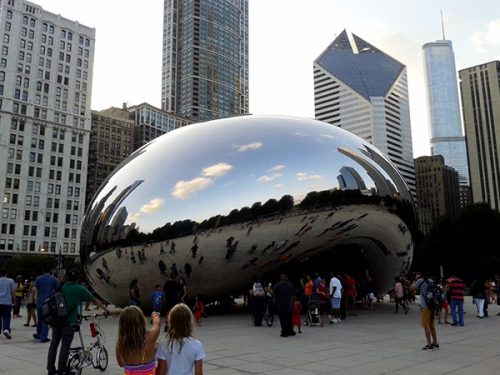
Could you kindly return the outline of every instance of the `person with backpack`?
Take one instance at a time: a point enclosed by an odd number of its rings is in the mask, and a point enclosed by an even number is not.
[[[67,316],[63,319],[59,318],[59,322],[52,324],[52,338],[48,353],[47,362],[48,375],[63,374],[67,373],[66,368],[69,352],[75,331],[72,326],[78,319],[83,303],[91,301],[109,315],[110,313],[106,306],[99,300],[92,295],[89,290],[77,283],[80,276],[80,272],[74,268],[67,273],[67,280],[60,289],[61,293],[64,298]],[[58,372],[55,367],[55,361],[59,344],[61,344],[59,352],[58,365]],[[44,319],[39,314],[39,321]],[[54,321],[57,318],[53,317]]]
[[[416,289],[420,291],[419,303],[421,311],[421,322],[427,343],[428,344],[421,349],[426,350],[430,350],[439,349],[439,344],[438,344],[434,318],[435,310],[437,306],[437,291],[436,286],[432,279],[422,274],[418,274],[415,284]]]
[[[50,340],[48,336],[49,327],[42,317],[42,306],[45,300],[50,297],[55,290],[59,288],[59,281],[48,272],[50,271],[45,271],[44,274],[39,276],[35,279],[33,289],[32,287],[32,292],[35,297],[36,301],[36,312],[38,317],[36,333],[32,336],[37,340],[42,343],[49,342]]]

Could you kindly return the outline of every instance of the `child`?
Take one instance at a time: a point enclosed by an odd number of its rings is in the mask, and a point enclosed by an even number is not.
[[[204,305],[199,296],[196,296],[196,298],[195,303],[193,308],[194,314],[195,319],[198,326],[200,325],[200,323],[204,310]]]
[[[125,375],[139,374],[144,375],[155,375],[156,366],[155,359],[155,345],[160,332],[160,316],[158,312],[153,312],[152,317],[153,326],[150,330],[146,330],[146,319],[141,309],[136,306],[128,306],[122,310],[119,318],[118,335],[116,346],[116,358],[120,367],[124,367]]]
[[[161,305],[164,294],[164,292],[163,292],[160,284],[157,284],[154,291],[152,292],[151,297],[152,302],[153,312],[160,312],[161,308]]]
[[[156,374],[159,375],[171,374],[184,375],[193,374],[193,367],[195,375],[203,375],[203,370],[202,365],[205,355],[202,343],[192,337],[193,325],[193,315],[188,307],[184,304],[177,304],[171,309],[168,320],[168,333],[165,341],[160,342],[157,352],[158,366]]]
[[[302,334],[301,327],[301,312],[302,306],[300,302],[295,295],[293,298],[294,302],[293,302],[292,323],[292,330],[296,325],[298,328],[298,332]]]

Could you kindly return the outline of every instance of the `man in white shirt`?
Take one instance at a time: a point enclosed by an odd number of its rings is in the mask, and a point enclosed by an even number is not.
[[[342,293],[342,285],[338,277],[331,273],[331,278],[329,286],[329,290],[331,301],[332,313],[333,314],[329,315],[330,323],[331,324],[337,323],[341,321],[340,316],[340,309]]]

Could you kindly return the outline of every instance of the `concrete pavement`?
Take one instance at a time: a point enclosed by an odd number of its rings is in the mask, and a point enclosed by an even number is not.
[[[387,302],[375,304],[375,311],[358,311],[358,315],[338,324],[312,327],[302,326],[303,334],[281,339],[278,321],[271,327],[252,327],[250,313],[239,312],[228,314],[212,315],[202,320],[202,326],[195,329],[195,336],[202,341],[207,357],[204,363],[204,374],[213,375],[257,374],[278,375],[335,374],[349,375],[353,374],[430,375],[438,374],[483,375],[500,374],[500,316],[496,316],[500,309],[497,305],[489,305],[490,318],[477,319],[470,297],[465,302],[465,327],[453,327],[449,325],[436,325],[441,349],[430,352],[421,350],[425,343],[423,332],[419,320],[418,305],[412,305],[408,314],[392,314],[394,305]],[[12,340],[0,337],[0,374],[19,375],[33,375],[46,374],[45,366],[48,344],[35,342],[32,337],[34,329],[22,326],[25,320],[21,318],[12,320]],[[109,368],[103,373],[90,367],[83,370],[83,374],[119,374],[124,372],[118,366],[114,357],[114,347],[117,330],[117,316],[102,321],[102,326],[106,334],[107,347],[110,354]],[[90,342],[88,326],[84,325],[85,341]]]

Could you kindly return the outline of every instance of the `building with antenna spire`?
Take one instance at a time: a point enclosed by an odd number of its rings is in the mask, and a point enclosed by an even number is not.
[[[424,44],[422,48],[429,124],[431,155],[442,155],[446,165],[453,167],[459,174],[459,180],[461,193],[460,197],[462,207],[470,202],[470,187],[466,145],[463,133],[460,112],[460,106],[458,93],[457,74],[453,49],[451,40],[445,40],[444,25],[442,21],[442,33],[443,39]]]

